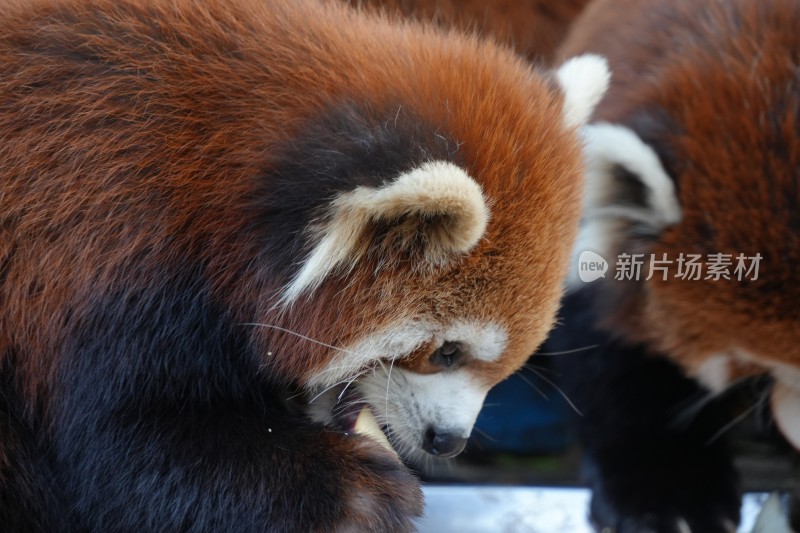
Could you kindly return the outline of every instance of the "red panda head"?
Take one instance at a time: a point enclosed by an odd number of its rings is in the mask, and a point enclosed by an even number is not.
[[[304,81],[328,93],[322,105],[300,122],[272,170],[267,188],[275,214],[264,215],[283,235],[281,276],[267,281],[251,318],[258,349],[269,369],[305,387],[314,419],[347,430],[358,407],[369,406],[399,452],[411,457],[421,450],[446,457],[461,451],[490,387],[517,370],[542,340],[553,322],[571,243],[577,226],[582,164],[576,132],[603,93],[608,75],[603,59],[592,56],[574,59],[552,74],[536,72],[508,51],[473,39],[441,34],[412,25],[390,26],[380,20],[352,18],[342,25],[352,29],[332,47],[331,69]]]
[[[461,452],[489,388],[518,369],[551,328],[564,270],[563,243],[573,240],[575,179],[581,167],[568,136],[582,122],[603,89],[606,72],[601,60],[589,56],[563,66],[555,77],[567,93],[554,92],[543,78],[505,85],[506,60],[496,56],[476,70],[491,66],[484,78],[477,76],[467,83],[464,74],[441,67],[423,86],[430,92],[422,99],[410,93],[365,121],[362,110],[347,110],[360,123],[353,128],[366,158],[381,177],[331,195],[317,207],[298,236],[296,266],[275,300],[266,307],[264,351],[292,354],[290,372],[303,382],[311,399],[311,413],[317,420],[347,428],[358,409],[367,404],[398,450],[409,458],[421,450],[446,457]],[[384,163],[385,154],[401,153],[399,161]],[[342,152],[352,158],[352,146]]]
[[[797,304],[800,299],[800,85],[800,39],[793,24],[800,16],[800,3],[782,0],[759,2],[736,1],[703,6],[689,0],[673,2],[668,8],[657,2],[642,2],[600,1],[579,21],[564,53],[607,53],[615,79],[586,131],[588,177],[584,229],[576,251],[595,250],[610,261],[601,307],[611,327],[633,341],[644,342],[677,360],[715,391],[721,390],[742,376],[771,372],[778,384],[773,393],[778,421],[798,446],[796,417],[800,415],[800,335]],[[632,254],[642,254],[640,282],[613,280],[630,266]],[[700,262],[701,273],[688,272],[688,261]],[[785,412],[794,411],[794,421],[787,425]]]

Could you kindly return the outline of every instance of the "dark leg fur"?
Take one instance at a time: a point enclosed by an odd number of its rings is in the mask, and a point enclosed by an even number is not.
[[[726,531],[725,522],[738,523],[740,503],[739,483],[731,455],[723,439],[711,440],[727,421],[713,400],[694,417],[681,417],[706,394],[697,383],[685,377],[677,367],[665,359],[648,355],[642,347],[627,345],[595,329],[596,318],[593,314],[591,288],[567,297],[562,310],[563,325],[554,332],[542,351],[551,352],[598,345],[596,349],[555,357],[565,390],[584,415],[576,420],[585,449],[586,477],[593,491],[591,517],[599,528],[610,527],[618,533],[678,533],[678,519],[685,520],[693,532],[713,533]]]
[[[411,518],[421,512],[421,495],[418,482],[395,457],[368,440],[330,431],[312,424],[288,408],[281,388],[269,382],[248,350],[247,331],[216,305],[197,279],[162,277],[145,291],[97,296],[90,313],[70,321],[76,327],[63,347],[59,386],[55,391],[50,413],[58,479],[76,513],[79,527],[98,532],[151,531],[326,531],[409,530]]]
[[[352,524],[356,530],[404,530],[409,528],[408,518],[417,511],[418,497],[416,481],[400,463],[376,446],[357,438],[323,430],[283,412],[267,398],[242,403],[210,397],[208,402],[171,408],[153,406],[140,412],[137,408],[101,413],[73,425],[63,457],[70,462],[66,480],[87,527],[94,531],[312,531],[326,531]]]
[[[11,356],[7,356],[0,372],[0,531],[11,533],[42,533],[79,532],[69,515],[69,511],[54,475],[53,464],[45,446],[36,435],[29,420],[18,402],[18,388],[15,383],[8,363]]]

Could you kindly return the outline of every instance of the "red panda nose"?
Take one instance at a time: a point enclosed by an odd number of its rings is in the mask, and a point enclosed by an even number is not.
[[[425,451],[433,455],[445,458],[454,457],[463,451],[467,443],[467,439],[449,431],[429,427],[426,431],[422,446]]]

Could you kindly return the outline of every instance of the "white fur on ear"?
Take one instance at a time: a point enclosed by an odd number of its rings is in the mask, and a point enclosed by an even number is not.
[[[580,286],[578,271],[580,254],[586,251],[594,251],[610,262],[610,243],[630,228],[630,222],[641,224],[654,234],[680,221],[682,214],[674,185],[653,149],[645,143],[630,128],[604,123],[586,125],[582,130],[586,166],[582,224],[573,252],[572,266],[567,279],[567,289],[572,290]],[[632,194],[631,187],[639,189]]]
[[[612,215],[642,222],[655,230],[678,222],[681,218],[681,211],[672,179],[668,176],[654,150],[627,127],[605,123],[598,123],[584,127],[582,131],[585,149],[586,171],[586,184],[584,200],[584,210],[587,215]],[[645,194],[645,205],[636,205],[622,201],[621,188],[625,185],[618,182],[618,177],[614,171],[615,167],[621,167],[630,174],[636,177],[643,187]]]
[[[559,67],[556,74],[559,83],[564,93],[564,105],[563,110],[565,126],[576,127],[586,123],[608,88],[611,75],[605,58],[592,54],[587,54],[571,58]]]
[[[284,292],[282,302],[289,303],[306,291],[316,289],[329,274],[336,270],[347,271],[352,269],[369,247],[367,230],[376,223],[386,224],[394,238],[392,242],[403,247],[422,237],[423,257],[428,264],[444,264],[455,255],[465,253],[472,249],[484,234],[489,218],[489,210],[480,186],[458,166],[446,161],[432,161],[401,175],[393,181],[379,188],[361,187],[337,197],[331,204],[326,217],[316,230],[316,245],[296,276]]]

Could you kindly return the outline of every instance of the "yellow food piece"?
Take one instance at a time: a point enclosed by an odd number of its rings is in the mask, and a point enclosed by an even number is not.
[[[372,412],[368,407],[363,407],[359,414],[354,428],[356,433],[367,436],[376,441],[390,451],[395,452],[387,438],[379,426]]]

